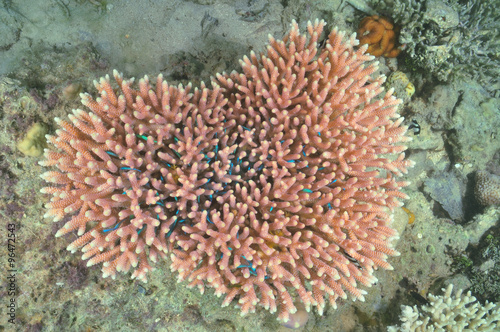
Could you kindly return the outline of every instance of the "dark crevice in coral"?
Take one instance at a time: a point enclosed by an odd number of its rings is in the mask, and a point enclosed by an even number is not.
[[[285,8],[289,6],[289,0],[281,0],[281,5],[282,3],[283,8]]]
[[[483,213],[483,207],[479,203],[475,197],[474,191],[475,183],[475,178],[474,173],[469,173],[467,176],[466,190],[463,199],[463,206],[464,218],[466,223],[470,221],[478,214]]]
[[[14,34],[15,38],[14,42],[10,43],[6,45],[4,45],[0,47],[0,51],[2,51],[2,52],[10,50],[20,39],[21,31],[21,29],[16,29]]]
[[[418,191],[424,195],[425,199],[429,202],[433,201],[433,200],[429,193],[426,192],[425,187],[423,181],[420,186],[417,187]],[[428,174],[427,178],[430,178],[431,176],[432,175]]]
[[[449,219],[453,219],[450,215],[443,207],[439,202],[435,201],[432,207],[432,210],[433,214],[436,218],[443,219],[441,218]]]
[[[454,117],[455,116],[457,107],[461,104],[463,99],[464,93],[463,91],[459,91],[459,95],[457,100],[452,108],[451,112],[450,117]]]
[[[455,153],[455,151],[460,151],[459,146],[458,148],[457,132],[454,128],[449,130],[445,130],[443,134],[443,139],[444,147],[449,159],[449,165],[447,170],[451,172],[452,171],[454,166],[458,159]]]
[[[500,226],[496,225],[483,235],[477,246],[469,245],[461,260],[462,264],[459,265],[458,272],[466,275],[472,284],[469,289],[482,304],[486,301],[495,302],[500,298]],[[466,264],[463,263],[465,260]]]

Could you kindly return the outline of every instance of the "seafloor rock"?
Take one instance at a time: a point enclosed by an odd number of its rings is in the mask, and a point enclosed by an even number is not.
[[[433,199],[438,202],[449,215],[452,220],[463,220],[464,217],[462,200],[463,186],[461,181],[452,173],[442,173],[428,179],[424,183],[425,187],[424,188],[426,192],[430,194]]]

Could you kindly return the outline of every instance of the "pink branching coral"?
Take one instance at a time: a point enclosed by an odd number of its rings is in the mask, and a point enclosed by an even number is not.
[[[378,267],[392,269],[386,258],[399,254],[391,247],[390,239],[398,234],[390,227],[392,211],[406,195],[398,191],[408,183],[396,180],[413,162],[404,159],[406,128],[397,112],[398,101],[390,91],[379,97],[385,77],[372,77],[378,66],[363,46],[356,50],[357,42],[354,35],[344,42],[344,34],[333,29],[322,48],[318,45],[324,22],[307,25],[308,36],[300,34],[296,22],[281,42],[271,38],[266,54],[252,54],[241,61],[243,73],[218,74],[210,88],[171,87],[159,76],[154,88],[146,78],[139,81],[138,91],[115,71],[119,89],[114,90],[108,77],[95,84],[102,97],[95,99],[83,94],[83,103],[90,111],[75,110],[69,121],[56,120],[62,128],[48,139],[56,150],[46,150],[44,166],[56,166],[59,170],[45,173],[42,178],[57,185],[42,190],[53,195],[46,215],[59,221],[69,214],[70,219],[56,236],[77,230],[80,237],[67,248],[74,251],[81,247],[89,266],[103,262],[103,276],[115,276],[116,271],[134,270],[132,276],[143,280],[157,258],[170,253],[172,271],[178,271],[179,281],[187,280],[203,292],[206,286],[213,287],[218,296],[225,295],[224,306],[236,299],[243,314],[254,311],[257,304],[278,315],[285,322],[295,310],[294,299],[300,299],[308,310],[315,305],[321,314],[326,304],[325,296],[334,307],[338,297],[347,298],[347,293],[362,301],[364,293],[359,284],[370,287],[376,280],[373,273]]]
[[[144,280],[147,272],[151,269],[150,261],[155,262],[159,256],[165,256],[181,228],[177,226],[185,221],[191,213],[204,209],[199,197],[220,189],[221,185],[214,181],[208,183],[213,176],[214,170],[207,161],[216,156],[213,147],[221,143],[218,138],[224,135],[222,108],[226,103],[218,87],[212,90],[203,87],[190,93],[191,87],[171,87],[158,76],[155,89],[150,85],[147,77],[139,81],[139,90],[131,89],[133,80],[124,80],[115,70],[114,75],[120,89],[118,94],[112,89],[108,76],[94,83],[102,96],[94,100],[88,94],[82,95],[82,102],[91,111],[76,110],[69,116],[70,122],[55,118],[61,129],[57,130],[55,136],[48,136],[48,141],[57,151],[46,150],[42,166],[57,166],[60,170],[43,173],[42,178],[59,186],[42,188],[42,192],[53,194],[52,201],[45,206],[49,209],[45,216],[59,221],[66,215],[74,215],[57,233],[56,238],[76,229],[80,237],[67,247],[73,252],[82,247],[83,259],[89,259],[88,267],[103,262],[103,275],[115,277],[116,271],[128,271],[132,266],[135,270],[132,276]],[[213,164],[223,168],[230,167],[220,161]]]

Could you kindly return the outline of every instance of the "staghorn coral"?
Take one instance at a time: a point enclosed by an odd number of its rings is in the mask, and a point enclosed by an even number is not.
[[[114,90],[108,76],[95,83],[101,98],[82,95],[82,102],[91,111],[75,110],[68,121],[56,120],[61,127],[49,140],[56,150],[46,150],[43,166],[55,166],[60,170],[46,172],[42,178],[57,185],[44,188],[42,192],[53,195],[45,216],[60,220],[66,215],[73,216],[55,236],[77,230],[80,237],[67,247],[71,252],[81,248],[89,266],[103,262],[103,275],[115,277],[116,271],[134,270],[132,276],[144,280],[154,261],[170,252],[172,270],[178,272],[179,281],[187,280],[203,292],[206,286],[213,287],[217,296],[226,295],[222,305],[229,305],[236,297],[243,314],[254,311],[257,305],[279,314],[278,318],[284,321],[297,311],[292,299],[297,296],[308,310],[315,305],[321,314],[326,304],[325,295],[334,307],[338,297],[347,298],[347,293],[362,301],[366,292],[358,285],[371,286],[376,280],[373,272],[378,268],[392,269],[386,258],[397,254],[389,241],[398,234],[391,227],[392,211],[406,195],[398,191],[408,183],[396,180],[413,162],[404,159],[406,128],[397,112],[398,101],[390,91],[380,96],[385,77],[370,77],[378,68],[364,46],[355,50],[357,43],[354,35],[344,42],[344,34],[333,29],[323,48],[318,48],[318,39],[323,31],[324,21],[307,25],[307,36],[300,33],[296,22],[281,42],[271,38],[265,54],[252,53],[241,61],[243,73],[217,74],[211,88],[171,87],[159,76],[154,87],[147,77],[140,80],[138,90],[132,89],[132,80],[125,80],[115,71],[114,76],[119,88]]]
[[[115,276],[116,271],[128,271],[132,266],[135,270],[132,277],[145,280],[146,273],[152,268],[148,262],[155,262],[159,256],[164,257],[172,243],[168,239],[173,239],[181,227],[174,227],[187,218],[189,213],[197,208],[200,195],[220,189],[220,184],[215,183],[207,184],[214,173],[206,159],[215,157],[213,146],[219,144],[218,136],[223,137],[222,106],[226,103],[218,87],[211,91],[203,86],[191,93],[191,86],[175,88],[169,85],[158,75],[155,91],[146,77],[139,82],[139,90],[131,89],[133,80],[125,80],[116,70],[113,75],[120,88],[120,95],[115,94],[107,76],[94,84],[102,96],[95,100],[89,95],[82,94],[82,103],[92,111],[74,110],[69,122],[56,118],[56,122],[63,128],[57,130],[55,136],[48,136],[48,140],[57,150],[46,150],[45,155],[46,160],[39,163],[45,166],[57,166],[61,172],[50,171],[43,174],[41,178],[60,186],[43,188],[41,192],[53,194],[52,201],[45,206],[49,209],[45,216],[59,221],[67,214],[76,214],[57,232],[56,238],[76,229],[80,237],[68,246],[68,250],[75,251],[82,247],[83,259],[89,259],[88,266],[103,263],[103,276]],[[229,168],[227,164],[215,163],[220,167]]]
[[[429,293],[429,305],[425,305],[421,307],[402,306],[402,312],[400,320],[404,323],[400,326],[389,326],[388,332],[399,332],[397,331],[412,332],[451,331],[455,332],[470,331],[497,331],[500,326],[500,309],[496,304],[487,302],[483,305],[477,302],[475,297],[471,295],[470,291],[466,294],[460,289],[452,297],[453,285],[451,284],[445,289],[441,289],[444,293],[441,297]]]

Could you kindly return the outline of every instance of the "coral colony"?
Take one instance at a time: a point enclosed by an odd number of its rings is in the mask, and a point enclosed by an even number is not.
[[[360,44],[368,44],[367,53],[377,56],[393,57],[397,57],[401,51],[401,48],[398,42],[399,36],[399,27],[391,23],[389,19],[376,15],[366,17],[360,22],[358,31]]]
[[[389,91],[379,99],[385,77],[371,77],[377,69],[377,63],[366,63],[375,57],[366,54],[366,45],[354,50],[358,43],[354,35],[345,41],[344,34],[334,29],[321,48],[318,41],[326,23],[317,21],[306,26],[308,36],[301,34],[296,22],[282,41],[271,38],[265,54],[252,53],[241,61],[243,73],[217,74],[211,87],[171,86],[159,75],[154,84],[146,77],[139,81],[137,90],[115,70],[114,76],[117,86],[107,77],[94,83],[101,96],[95,99],[82,93],[82,102],[90,111],[74,110],[68,121],[56,119],[60,129],[47,139],[54,148],[46,150],[42,165],[59,169],[43,173],[42,178],[55,185],[42,189],[43,193],[52,195],[46,215],[56,220],[69,219],[55,236],[77,231],[79,238],[67,247],[71,252],[81,250],[89,266],[101,263],[104,277],[133,270],[132,277],[145,281],[147,273],[158,259],[170,255],[172,271],[177,271],[180,282],[187,279],[190,287],[196,286],[203,292],[206,286],[214,288],[217,296],[225,296],[223,307],[236,300],[243,314],[255,311],[257,304],[278,315],[279,320],[287,321],[296,310],[293,299],[301,299],[308,311],[314,306],[322,313],[328,299],[333,307],[338,297],[347,299],[347,293],[362,301],[365,291],[358,286],[371,286],[376,280],[373,273],[378,267],[392,269],[386,258],[399,254],[391,246],[390,240],[398,234],[391,227],[392,209],[401,205],[398,199],[407,197],[398,190],[408,183],[394,180],[413,163],[404,159],[405,126],[396,111],[400,101]]]

